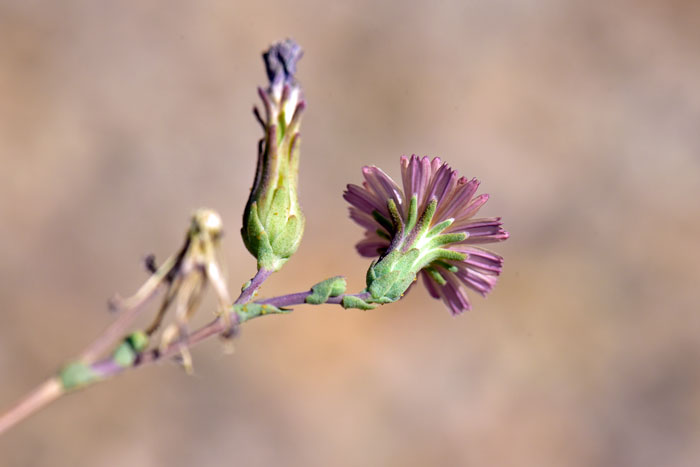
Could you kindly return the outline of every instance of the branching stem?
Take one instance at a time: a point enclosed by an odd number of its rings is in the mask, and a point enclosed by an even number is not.
[[[262,268],[257,271],[255,275],[242,291],[240,295],[234,304],[240,304],[249,302],[253,298],[255,294],[265,281],[273,272]]]
[[[163,349],[155,348],[143,352],[137,356],[132,365],[128,366],[119,365],[112,356],[93,362],[84,362],[89,364],[89,368],[98,376],[92,383],[103,381],[126,371],[160,361],[178,355],[184,347],[188,349],[213,336],[222,334],[227,328],[226,320],[219,316],[203,327],[189,334],[184,340],[173,342]],[[68,392],[62,385],[59,377],[53,377],[45,382],[13,406],[4,414],[0,416],[0,435],[7,430]],[[284,295],[255,302],[280,307],[289,307],[306,303],[305,299],[313,292],[308,291]],[[241,294],[236,303],[247,303],[267,277],[271,275],[269,271],[260,270]],[[345,294],[330,298],[324,303],[331,304],[341,304]],[[235,312],[230,312],[231,324],[235,325],[239,324],[239,315]],[[359,298],[368,299],[370,294],[364,293],[351,295]],[[104,342],[101,336],[97,341]],[[92,352],[84,352],[80,355],[85,355]]]

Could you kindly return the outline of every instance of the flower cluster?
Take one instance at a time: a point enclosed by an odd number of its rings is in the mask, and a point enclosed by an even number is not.
[[[469,288],[484,296],[492,290],[502,269],[503,257],[475,245],[502,241],[508,238],[499,217],[473,218],[488,199],[488,194],[475,195],[480,181],[458,176],[457,172],[437,158],[420,157],[414,156],[401,158],[403,190],[378,167],[363,167],[364,183],[360,186],[349,184],[343,196],[351,204],[349,217],[366,229],[364,239],[355,246],[362,256],[378,258],[368,270],[367,285],[374,301],[387,302],[399,299],[420,274],[431,296],[443,300],[455,316],[471,308],[465,289]]]

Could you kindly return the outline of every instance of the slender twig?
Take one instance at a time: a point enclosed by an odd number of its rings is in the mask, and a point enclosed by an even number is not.
[[[189,244],[189,237],[180,252],[166,260],[164,264],[155,272],[150,277],[133,297],[125,300],[117,296],[110,301],[110,306],[121,310],[119,317],[96,339],[81,353],[77,359],[89,364],[93,362],[113,345],[118,339],[122,338],[126,331],[132,324],[143,309],[145,304],[156,294],[161,283],[178,267]]]
[[[97,375],[96,379],[90,383],[99,382],[117,375],[127,370],[137,368],[169,358],[176,355],[184,348],[190,348],[215,335],[221,335],[227,328],[226,320],[219,316],[206,325],[188,335],[185,339],[171,343],[163,349],[156,348],[142,352],[129,367],[118,364],[111,356],[90,364],[89,368]],[[54,377],[44,383],[23,399],[18,402],[0,417],[0,434],[31,415],[66,393],[58,377]],[[306,291],[271,298],[255,302],[280,307],[290,307],[296,305],[304,304],[311,291]],[[257,273],[246,290],[251,290],[250,297],[269,274]],[[330,298],[324,303],[331,304],[341,304],[346,294]],[[231,324],[235,325],[239,324],[239,315],[233,310],[229,314]],[[364,300],[369,298],[369,292],[350,295]]]
[[[304,292],[301,292],[280,296],[258,301],[257,303],[276,306],[277,307],[287,307],[306,303],[306,298],[313,293],[311,291]],[[326,300],[325,304],[340,304],[343,302],[343,298],[347,296],[357,297],[363,300],[368,300],[371,296],[369,292],[362,292],[364,293],[352,294],[344,294],[334,297],[330,297]]]
[[[114,376],[130,368],[135,368],[173,356],[180,352],[183,346],[189,348],[210,337],[219,334],[226,329],[226,322],[218,317],[206,325],[192,333],[183,342],[173,342],[162,351],[157,348],[145,352],[138,357],[132,366],[121,366],[110,357],[91,364],[90,368],[98,377],[95,382],[101,381]],[[67,393],[58,377],[53,377],[41,385],[24,398],[18,402],[0,417],[0,435],[7,430],[63,395]],[[235,324],[239,323],[237,313],[231,313],[231,321]]]
[[[154,349],[142,353],[130,368],[117,365],[111,358],[105,359],[92,365],[92,369],[105,378],[114,376],[126,370],[154,363],[177,354],[182,347],[190,348],[204,340],[225,330],[226,325],[222,317],[217,317],[209,323],[191,334],[184,341],[171,343],[165,350]],[[275,297],[255,302],[280,307],[287,307],[306,303],[305,299],[312,291],[307,291]],[[345,294],[328,298],[325,304],[341,304],[345,296],[353,296],[365,300],[371,298],[368,292],[356,294]],[[231,321],[234,325],[238,324],[239,317],[236,312],[230,312]]]
[[[238,298],[234,303],[236,304],[240,304],[249,302],[257,291],[262,285],[265,280],[272,274],[272,271],[267,270],[264,268],[260,268],[243,290]]]
[[[188,335],[186,339],[169,344],[165,349],[160,349],[156,348],[143,352],[134,362],[132,366],[123,366],[119,365],[111,358],[106,358],[91,365],[91,369],[95,371],[100,377],[100,381],[114,376],[124,371],[132,368],[136,368],[174,356],[180,352],[182,348],[191,348],[201,342],[212,336],[221,334],[227,327],[226,321],[219,316],[209,323],[196,331]],[[238,324],[238,315],[235,313],[230,313],[231,323],[235,325]]]
[[[42,384],[24,398],[18,402],[9,410],[4,415],[0,416],[0,435],[13,426],[58,398],[65,393],[61,384],[57,377],[53,377]]]

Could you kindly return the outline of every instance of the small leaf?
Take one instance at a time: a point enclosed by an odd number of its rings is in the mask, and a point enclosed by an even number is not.
[[[335,276],[337,277],[330,278],[315,285],[311,288],[312,292],[309,296],[306,297],[305,302],[311,304],[321,304],[326,302],[330,297],[334,297],[343,294],[346,289],[346,281],[344,277],[340,276]]]
[[[139,353],[143,351],[148,346],[149,340],[148,336],[141,331],[136,331],[125,338],[115,351],[112,357],[115,363],[123,367],[129,367],[133,365]]]
[[[360,298],[351,295],[343,296],[342,304],[343,308],[348,309],[353,309],[370,310],[375,308],[375,305],[369,303]]]
[[[70,390],[85,386],[98,380],[99,376],[90,366],[80,362],[72,362],[65,366],[59,373],[59,378],[64,389],[66,390]]]
[[[238,320],[239,324],[254,318],[268,314],[274,314],[287,313],[291,311],[268,304],[250,303],[245,304],[233,304],[233,310],[238,316]]]

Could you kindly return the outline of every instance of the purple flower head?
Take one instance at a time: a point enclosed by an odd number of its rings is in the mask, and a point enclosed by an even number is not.
[[[492,290],[502,269],[503,257],[475,245],[502,241],[508,238],[499,217],[473,218],[488,199],[488,194],[475,195],[480,181],[458,176],[457,172],[437,158],[420,157],[414,156],[401,158],[403,190],[379,168],[372,166],[362,168],[365,180],[361,186],[349,184],[343,198],[351,204],[349,217],[366,229],[365,238],[355,246],[362,256],[377,258],[368,271],[367,286],[375,302],[387,302],[399,299],[420,274],[431,296],[443,300],[455,315],[471,308],[465,288],[469,288],[484,296]]]

